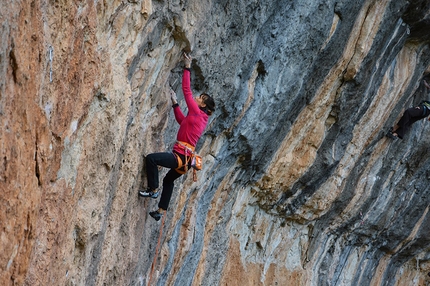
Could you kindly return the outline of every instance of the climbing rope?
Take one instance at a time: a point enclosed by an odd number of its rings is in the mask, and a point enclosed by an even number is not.
[[[157,259],[158,255],[158,251],[160,244],[162,235],[162,231],[164,226],[164,222],[166,214],[166,212],[165,212],[162,217],[162,221],[161,223],[159,235],[157,245],[155,251],[155,253],[152,265],[151,264],[151,269],[149,277],[148,284],[146,285],[150,286],[151,284],[152,277],[154,269]]]

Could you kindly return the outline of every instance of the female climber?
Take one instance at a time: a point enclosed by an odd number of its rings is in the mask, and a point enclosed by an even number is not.
[[[187,171],[191,166],[191,160],[196,145],[206,127],[208,121],[208,117],[215,111],[215,103],[212,97],[205,93],[197,97],[193,98],[190,82],[191,57],[184,52],[183,58],[185,67],[183,72],[182,83],[182,88],[184,96],[188,109],[188,113],[185,117],[178,104],[176,94],[172,91],[170,92],[175,118],[180,126],[177,135],[177,139],[172,152],[153,153],[146,156],[147,189],[139,191],[139,196],[153,198],[157,198],[159,194],[158,187],[159,187],[158,166],[170,168],[163,180],[163,186],[160,200],[158,205],[159,209],[148,213],[158,222],[168,208],[174,186],[174,181]]]
[[[425,118],[430,115],[430,101],[422,101],[418,106],[409,108],[405,110],[403,115],[395,127],[390,129],[390,130],[387,134],[388,137],[392,139],[396,139],[398,138],[403,139],[405,132],[409,129],[411,125],[417,121]],[[419,90],[423,91],[423,96],[427,96],[430,89],[430,86],[427,81],[430,75],[426,75],[422,80],[420,85]]]

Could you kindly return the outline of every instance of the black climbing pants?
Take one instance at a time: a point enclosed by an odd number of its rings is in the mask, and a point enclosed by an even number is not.
[[[398,127],[395,131],[400,139],[403,139],[403,137],[412,124],[419,120],[423,119],[424,118],[428,116],[427,111],[424,115],[423,112],[423,108],[424,107],[420,106],[418,108],[414,107],[406,109],[403,115],[399,121],[397,125],[398,125]]]
[[[146,171],[147,177],[148,187],[153,190],[157,189],[159,186],[159,175],[158,166],[166,167],[170,169],[166,175],[163,180],[163,187],[159,204],[158,203],[159,208],[166,210],[168,209],[169,204],[172,194],[174,186],[174,181],[182,175],[175,170],[178,166],[177,157],[171,152],[163,152],[159,153],[153,153],[146,156]],[[179,154],[183,162],[185,162],[185,156]]]

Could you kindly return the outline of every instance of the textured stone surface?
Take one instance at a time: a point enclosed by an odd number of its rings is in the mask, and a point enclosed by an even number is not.
[[[0,49],[0,246],[0,277],[2,285],[146,285],[150,278],[160,227],[147,213],[157,206],[157,201],[138,199],[136,190],[145,184],[143,159],[146,154],[171,149],[177,129],[166,92],[170,83],[177,90],[181,106],[185,107],[179,85],[182,67],[179,61],[182,50],[191,51],[193,58],[192,82],[195,93],[207,92],[216,98],[217,109],[197,147],[204,156],[204,167],[196,184],[187,176],[179,179],[163,229],[161,244],[152,276],[151,285],[427,285],[430,281],[430,223],[429,122],[418,121],[403,140],[391,141],[384,136],[389,127],[395,124],[404,109],[429,97],[420,79],[430,69],[430,4],[425,0],[341,1],[180,1],[92,1],[36,0],[31,1],[3,1],[0,16],[2,22]]]

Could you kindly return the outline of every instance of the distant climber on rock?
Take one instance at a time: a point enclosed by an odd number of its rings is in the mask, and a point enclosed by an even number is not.
[[[174,186],[174,181],[191,168],[191,163],[196,144],[206,128],[208,122],[208,118],[215,110],[215,103],[212,97],[205,93],[193,98],[190,81],[191,57],[184,52],[183,58],[185,66],[182,79],[182,88],[184,96],[188,109],[188,113],[185,117],[178,104],[176,95],[171,89],[170,94],[175,117],[180,126],[177,135],[177,140],[173,148],[172,152],[153,153],[146,156],[147,189],[138,191],[140,197],[158,198],[159,177],[158,166],[170,168],[163,180],[163,186],[160,200],[158,205],[159,209],[149,213],[156,221],[160,220],[168,208]]]
[[[387,134],[388,138],[395,139],[399,138],[402,140],[406,132],[410,127],[414,123],[419,120],[426,118],[430,115],[430,101],[422,101],[418,106],[412,107],[405,110],[403,115],[398,122],[397,125],[390,129],[390,130]],[[422,80],[419,87],[418,91],[424,96],[428,96],[430,89],[429,79],[429,75],[426,75]]]

